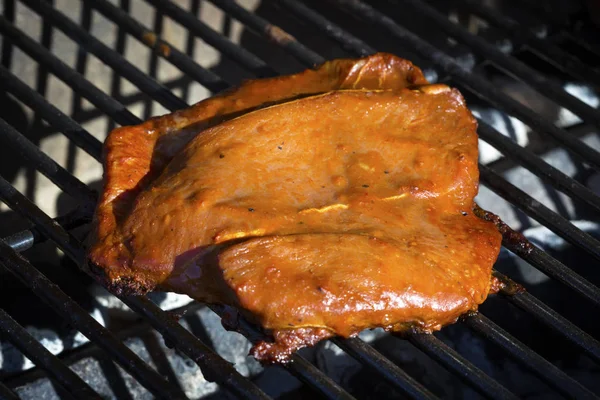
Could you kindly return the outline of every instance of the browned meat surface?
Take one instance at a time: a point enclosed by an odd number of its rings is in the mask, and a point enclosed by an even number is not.
[[[493,224],[476,217],[472,211],[478,184],[476,124],[459,92],[444,85],[428,85],[419,70],[410,63],[385,53],[358,60],[337,60],[298,75],[249,82],[238,89],[199,103],[184,111],[112,132],[106,142],[105,187],[96,215],[96,229],[89,255],[90,263],[110,288],[138,293],[156,288],[187,294],[201,301],[228,304],[273,333],[276,342],[257,344],[253,354],[264,360],[283,361],[294,349],[332,335],[350,336],[373,326],[399,331],[411,325],[426,331],[437,330],[484,301],[490,289],[491,268],[499,251],[501,237]]]

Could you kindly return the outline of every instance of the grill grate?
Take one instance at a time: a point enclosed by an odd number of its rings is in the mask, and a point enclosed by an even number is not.
[[[53,220],[4,179],[0,178],[0,198],[12,209],[33,223],[35,228],[7,237],[0,245],[0,263],[126,370],[155,396],[163,398],[186,398],[181,388],[150,367],[18,253],[48,238],[74,262],[81,263],[84,256],[82,244],[68,231],[89,221],[95,193],[31,142],[17,129],[0,119],[1,140],[23,155],[24,161],[47,177],[62,190],[80,201],[80,210]],[[148,76],[123,56],[123,40],[115,51],[91,35],[89,28],[91,10],[96,10],[154,51],[153,56],[166,59],[188,76],[215,93],[228,87],[230,83],[213,72],[196,64],[191,56],[193,45],[184,53],[158,37],[128,14],[126,6],[119,9],[107,0],[83,0],[85,20],[79,26],[47,2],[19,0],[44,18],[44,23],[63,32],[155,101],[171,111],[187,107],[186,102],[156,80],[156,59]],[[359,23],[387,34],[426,60],[475,97],[518,118],[545,137],[551,138],[593,168],[600,169],[600,154],[568,131],[555,125],[500,91],[481,75],[465,69],[452,58],[394,20],[394,16],[358,0],[330,0],[330,4],[348,14]],[[453,23],[427,2],[400,0],[396,9],[421,15],[484,59],[533,87],[546,97],[570,110],[585,122],[600,127],[600,113],[518,59],[497,49],[493,44]],[[234,368],[172,317],[145,297],[120,297],[125,303],[200,367],[205,377],[241,398],[269,398],[255,384],[238,373]],[[14,25],[14,2],[7,1],[0,22],[0,34],[11,43],[3,42],[2,59],[10,59],[12,45],[22,50],[118,124],[129,125],[142,122],[114,97],[102,91]],[[464,324],[512,357],[565,397],[596,398],[593,393],[480,313],[464,317]],[[480,165],[481,183],[581,250],[600,260],[600,242],[530,196],[485,165]],[[600,211],[600,198],[585,186],[544,161],[541,157],[510,140],[484,121],[479,120],[481,138],[549,184],[580,201],[595,212]],[[516,42],[533,48],[543,59],[573,76],[594,84],[600,82],[600,73],[560,48],[520,27],[519,23],[471,0],[462,0],[459,4],[517,38]],[[101,144],[95,137],[72,118],[60,111],[4,67],[0,67],[0,85],[96,160],[100,160]],[[0,332],[74,398],[95,398],[100,397],[58,358],[47,351],[5,312],[0,309]],[[147,0],[151,5],[257,77],[276,76],[277,72],[257,56],[236,44],[169,0]],[[491,398],[515,398],[513,393],[435,336],[410,333],[406,339],[484,396]],[[514,290],[516,283],[498,273],[498,277],[507,284],[500,297],[534,317],[575,345],[596,362],[600,364],[600,342],[529,293]],[[437,398],[432,392],[380,353],[359,339],[333,339],[335,344],[409,397],[422,399]],[[592,283],[536,246],[526,247],[512,239],[513,232],[507,230],[504,235],[503,246],[595,305],[600,305],[600,290]],[[324,58],[268,21],[229,0],[210,0],[213,4],[308,67],[324,62]],[[336,42],[349,52],[359,56],[373,53],[376,49],[328,19],[316,6],[290,0],[279,0],[279,6]],[[286,369],[326,398],[353,399],[348,392],[297,353]],[[0,398],[18,398],[10,388],[0,383]],[[243,326],[245,336],[258,334],[253,326]],[[222,314],[220,307],[213,307],[216,314]],[[86,63],[80,57],[79,67]]]

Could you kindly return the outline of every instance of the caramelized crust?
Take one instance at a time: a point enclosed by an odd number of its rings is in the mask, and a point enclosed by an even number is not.
[[[157,288],[183,293],[202,301],[237,306],[245,316],[272,331],[276,342],[256,345],[253,353],[262,360],[284,361],[294,349],[333,335],[351,336],[367,328],[404,329],[408,324],[429,332],[441,328],[484,301],[490,289],[491,268],[499,251],[501,236],[492,224],[472,214],[478,184],[476,123],[459,92],[444,85],[428,85],[419,70],[406,61],[385,53],[363,59],[332,61],[315,70],[286,77],[254,81],[181,112],[149,121],[142,125],[117,129],[107,140],[105,189],[97,210],[96,233],[89,255],[91,264],[111,288],[138,293]]]

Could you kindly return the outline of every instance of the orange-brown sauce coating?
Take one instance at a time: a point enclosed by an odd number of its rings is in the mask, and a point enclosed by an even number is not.
[[[237,89],[200,103],[187,110],[156,119],[139,126],[119,128],[106,141],[105,188],[96,215],[96,229],[89,260],[112,288],[140,292],[157,287],[187,294],[199,300],[235,305],[249,318],[274,332],[275,344],[259,344],[253,352],[260,358],[281,361],[294,349],[334,334],[348,336],[376,326],[396,330],[411,324],[427,331],[438,329],[484,301],[490,289],[491,268],[499,251],[501,237],[494,225],[472,214],[478,184],[476,123],[459,92],[444,85],[427,85],[420,71],[410,63],[385,53],[358,60],[337,60],[298,75],[250,82]]]

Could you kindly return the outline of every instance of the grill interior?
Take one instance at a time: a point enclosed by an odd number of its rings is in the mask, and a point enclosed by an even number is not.
[[[0,123],[2,147],[0,198],[12,211],[1,209],[4,239],[0,242],[3,292],[9,293],[0,305],[0,337],[32,361],[35,367],[24,372],[1,371],[0,398],[24,398],[35,382],[63,398],[100,398],[110,392],[117,399],[142,397],[187,398],[201,395],[183,384],[173,366],[173,354],[201,368],[203,379],[216,383],[210,396],[252,398],[318,395],[341,399],[399,396],[414,398],[514,398],[528,395],[527,390],[496,374],[488,363],[504,363],[561,398],[597,398],[600,355],[597,324],[600,295],[596,265],[600,256],[600,245],[591,227],[574,221],[598,219],[600,199],[592,183],[600,165],[596,129],[600,124],[600,112],[579,94],[572,95],[564,84],[573,81],[595,94],[600,86],[600,50],[593,38],[597,31],[593,6],[557,0],[541,4],[532,0],[483,2],[468,0],[454,2],[405,0],[372,3],[353,0],[304,1],[260,1],[80,0],[72,10],[68,1],[4,0],[0,26],[2,44],[0,84],[4,89]],[[179,109],[249,78],[273,76],[313,67],[328,59],[368,55],[376,51],[390,51],[423,67],[429,79],[458,87],[475,110],[494,110],[529,128],[526,144],[518,135],[505,134],[484,111],[479,112],[479,137],[499,153],[481,164],[482,205],[521,231],[543,226],[571,248],[570,256],[555,253],[540,243],[529,244],[508,227],[503,233],[504,250],[494,272],[506,285],[476,313],[434,335],[408,333],[404,338],[383,336],[368,345],[367,337],[332,340],[333,344],[357,361],[365,375],[358,385],[342,383],[319,365],[310,351],[297,353],[286,367],[269,367],[253,377],[252,368],[241,372],[219,355],[218,338],[195,316],[201,311],[208,319],[226,312],[220,307],[207,308],[195,302],[165,312],[155,298],[122,296],[120,300],[136,314],[106,327],[91,316],[81,286],[91,285],[91,279],[76,267],[84,261],[84,240],[97,194],[103,136],[115,126],[136,124],[151,116]],[[64,329],[79,332],[90,341],[54,356],[24,325],[58,315],[64,320]],[[431,360],[462,388],[450,394],[377,344],[383,341]],[[34,310],[24,317],[14,314],[28,305],[19,301],[23,291],[36,295],[54,313],[45,316]],[[92,380],[76,366],[84,357],[97,360],[109,389]],[[64,193],[53,208],[34,187],[49,180]],[[472,354],[456,341],[461,337],[493,348],[488,362]],[[566,109],[576,116],[572,123],[555,122],[538,105],[550,103],[552,110]],[[64,159],[53,159],[45,138],[64,133]],[[302,383],[291,393],[276,393],[274,379],[288,380],[290,374]],[[591,378],[573,372],[568,363],[578,356],[586,360],[582,365]],[[531,285],[523,271],[543,274],[545,285]],[[530,175],[546,190],[541,197],[525,184]],[[515,84],[534,94],[533,101],[514,95]],[[254,326],[241,324],[243,334],[251,339],[260,334]],[[59,58],[61,42],[73,48],[71,59]],[[576,172],[549,155],[563,152]],[[54,103],[48,92],[68,95],[69,101]],[[204,21],[210,12],[220,15],[218,27]],[[135,45],[148,53],[144,63],[135,58]],[[35,16],[39,32],[22,15]],[[36,79],[26,79],[28,68],[36,68]],[[570,358],[555,360],[556,353],[569,353]],[[112,35],[102,35],[102,25],[110,27]]]

